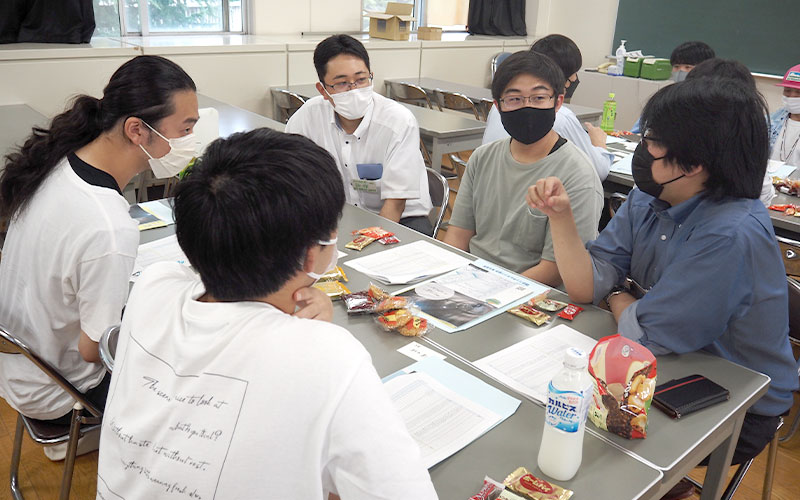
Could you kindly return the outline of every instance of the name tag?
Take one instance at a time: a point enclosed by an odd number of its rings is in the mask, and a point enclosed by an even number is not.
[[[372,180],[354,179],[350,182],[353,188],[358,191],[362,191],[372,193],[378,193],[378,186],[376,182]]]

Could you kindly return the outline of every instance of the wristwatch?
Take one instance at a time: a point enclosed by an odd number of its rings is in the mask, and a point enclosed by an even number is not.
[[[623,293],[629,293],[629,290],[623,286],[617,285],[605,296],[604,301],[611,310],[611,306],[609,300],[613,296]]]

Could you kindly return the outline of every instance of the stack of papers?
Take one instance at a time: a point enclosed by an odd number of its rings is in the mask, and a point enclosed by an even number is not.
[[[768,165],[768,172],[770,176],[775,177],[785,178],[792,174],[796,170],[795,166],[784,164],[786,163],[776,160],[770,159]]]
[[[168,226],[175,223],[171,208],[160,201],[151,201],[133,205],[129,209],[130,216],[138,222],[140,231],[155,228]]]
[[[184,265],[189,266],[188,259],[179,246],[176,236],[174,234],[167,237],[143,244],[139,246],[137,255],[130,281],[135,283],[146,267],[157,262],[177,262]]]
[[[407,284],[412,283],[453,270],[469,263],[468,259],[424,240],[414,242],[348,261],[344,264],[384,284]]]
[[[537,334],[527,339],[474,362],[475,366],[497,380],[520,393],[546,404],[549,382],[563,366],[564,354],[567,348],[574,347],[585,351],[588,355],[595,346],[597,341],[565,325],[561,324]]]
[[[385,378],[384,386],[413,439],[419,444],[424,465],[429,468],[452,455],[512,415],[520,405],[520,401],[491,386],[471,375],[438,358],[427,358]]]
[[[632,174],[631,162],[633,153],[638,144],[634,142],[612,136],[608,136],[606,143],[608,151],[614,154],[615,159],[610,168],[611,173],[612,172],[630,175]]]

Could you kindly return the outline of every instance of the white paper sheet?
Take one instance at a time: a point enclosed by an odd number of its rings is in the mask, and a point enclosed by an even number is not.
[[[433,357],[431,358],[445,359],[444,355],[428,347],[422,345],[415,341],[413,341],[396,350],[398,352],[415,360],[416,362],[426,358]]]
[[[505,385],[540,402],[545,403],[547,399],[548,384],[553,377],[562,367],[565,349],[575,347],[589,354],[596,344],[595,340],[565,325],[561,324],[544,331],[475,362],[476,366]]]
[[[170,236],[146,243],[140,245],[138,251],[130,281],[135,282],[147,266],[157,262],[163,262],[174,261],[189,266],[188,259],[181,249],[175,235]]]
[[[345,262],[344,264],[385,284],[405,284],[415,282],[450,271],[467,264],[469,260],[455,253],[435,245],[427,241],[421,240],[412,243],[406,244]]]
[[[770,176],[776,177],[785,178],[792,174],[796,170],[795,166],[784,164],[786,163],[776,160],[770,159],[768,165],[768,171]]]
[[[623,157],[615,162],[611,165],[610,170],[612,172],[630,175],[632,175],[632,154]]]

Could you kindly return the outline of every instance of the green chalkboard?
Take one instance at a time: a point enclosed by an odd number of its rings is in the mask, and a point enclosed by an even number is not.
[[[788,68],[800,62],[800,0],[620,0],[614,39],[609,53],[613,54],[622,39],[627,40],[626,47],[629,51],[641,49],[644,53],[668,58],[675,47],[684,41],[703,40],[714,49],[718,57],[738,60],[746,65],[752,72],[772,74],[782,76]]]

